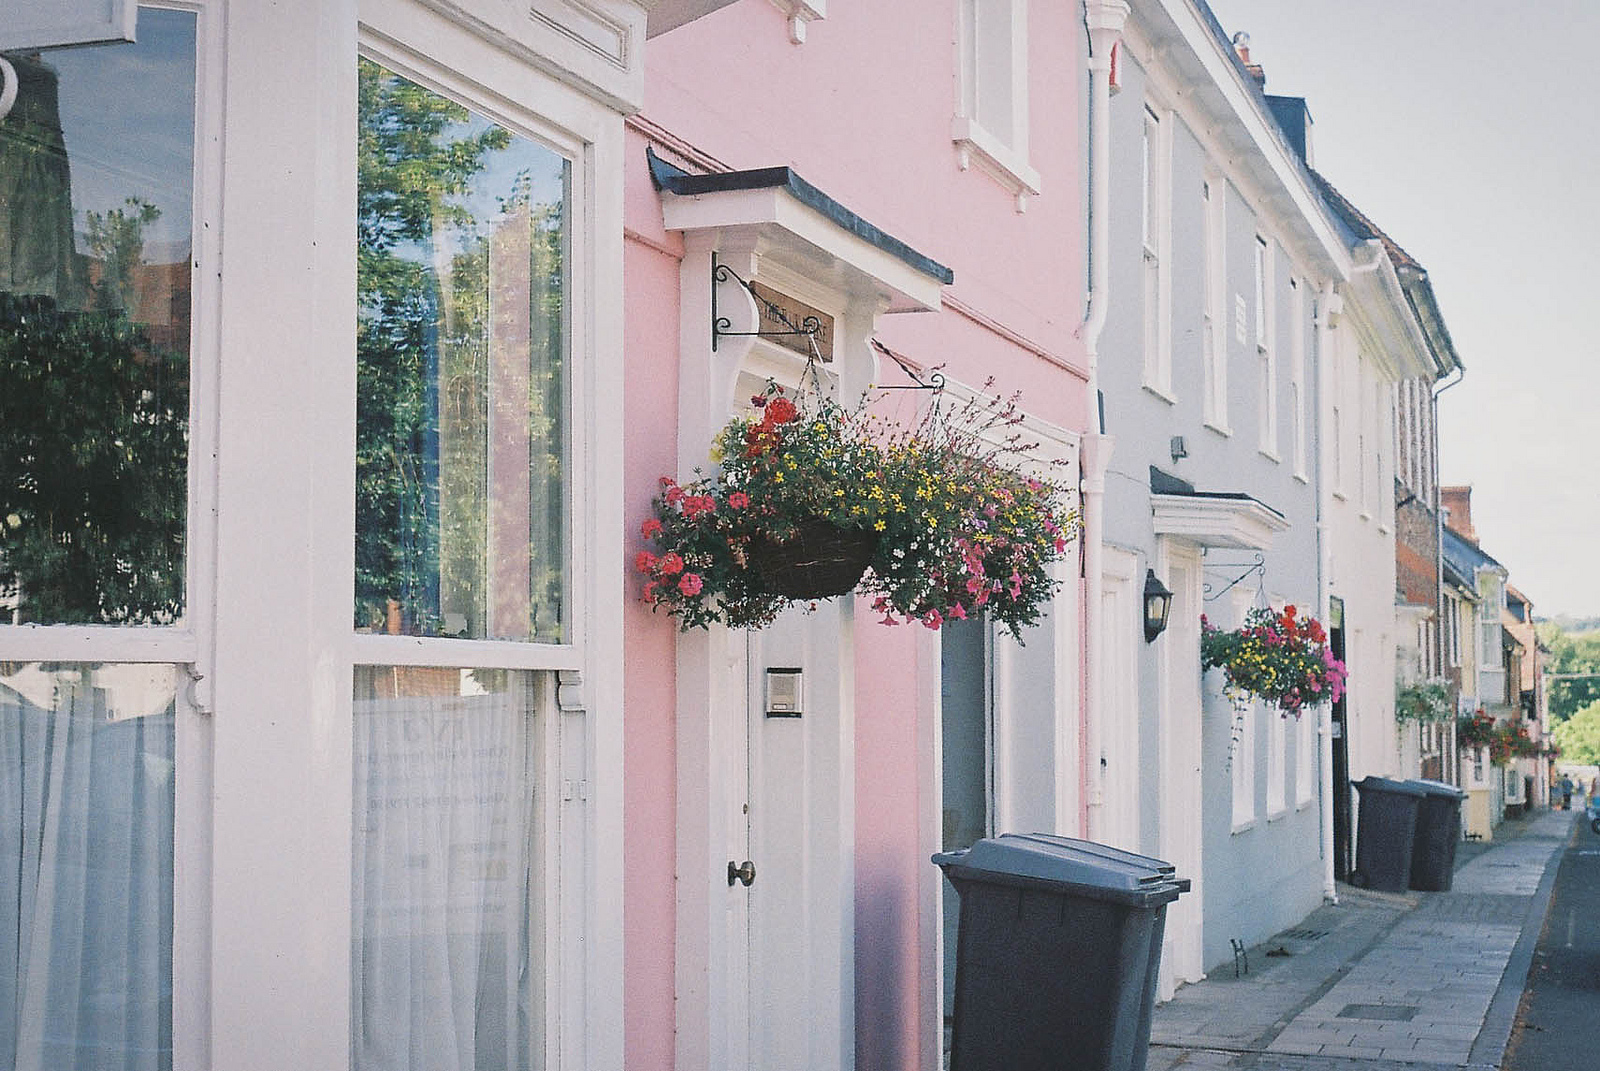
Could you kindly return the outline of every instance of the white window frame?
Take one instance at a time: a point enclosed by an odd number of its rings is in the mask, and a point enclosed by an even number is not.
[[[185,616],[178,626],[52,625],[0,625],[0,660],[22,662],[117,663],[172,664],[178,673],[174,750],[174,848],[171,1030],[175,1071],[195,1071],[210,1066],[207,1039],[210,1022],[209,968],[210,875],[193,861],[209,858],[212,849],[211,796],[211,725],[216,603],[216,477],[217,431],[212,404],[218,388],[218,309],[220,285],[213,267],[219,263],[223,116],[223,65],[218,60],[225,25],[219,6],[207,0],[154,0],[137,6],[194,13],[196,18],[195,103],[191,244],[192,255],[186,535],[185,540]]]
[[[1253,249],[1254,322],[1254,338],[1258,369],[1257,383],[1258,401],[1258,451],[1273,460],[1278,460],[1278,423],[1276,341],[1276,308],[1274,280],[1274,244],[1270,238],[1259,232],[1255,235]]]
[[[1292,469],[1294,477],[1301,482],[1309,482],[1307,445],[1308,441],[1306,391],[1306,349],[1305,284],[1300,276],[1290,278],[1289,342],[1290,414],[1292,423],[1291,444]]]
[[[1140,205],[1141,235],[1141,317],[1143,336],[1143,387],[1167,401],[1173,401],[1171,325],[1171,145],[1172,112],[1147,99],[1142,112]]]
[[[1231,731],[1237,731],[1238,738],[1232,745],[1231,775],[1232,787],[1231,832],[1239,833],[1254,827],[1258,814],[1256,794],[1257,735],[1261,704],[1258,700],[1249,699],[1241,706],[1233,706]],[[1235,587],[1233,602],[1234,622],[1242,621],[1251,604],[1252,594]]]
[[[602,358],[620,328],[602,295],[620,291],[620,249],[601,222],[609,219],[620,232],[621,204],[611,178],[621,172],[620,124],[610,112],[418,5],[401,1],[371,4],[393,18],[362,34],[359,54],[566,158],[571,165],[568,373],[568,577],[564,621],[568,641],[560,644],[358,634],[349,635],[346,694],[354,665],[450,666],[542,671],[548,675],[540,694],[548,700],[535,715],[542,742],[541,843],[534,848],[544,872],[539,890],[544,931],[545,1064],[553,1069],[607,1066],[606,1053],[621,1053],[614,1018],[593,1013],[595,995],[622,984],[621,962],[612,952],[620,946],[620,844],[607,844],[600,831],[607,827],[620,836],[621,740],[612,719],[596,719],[594,709],[606,685],[594,653],[611,648],[603,633],[620,634],[620,622],[601,612],[599,564],[621,554],[620,538],[598,531],[612,504],[599,505],[607,468],[621,482],[603,444],[620,440],[620,429],[598,399],[621,397],[620,366]]]
[[[1296,729],[1299,755],[1295,779],[1296,786],[1295,801],[1297,810],[1305,808],[1313,802],[1320,771],[1319,754],[1317,744],[1320,721],[1320,707],[1301,712]]]
[[[1228,348],[1227,311],[1228,269],[1227,216],[1228,181],[1217,172],[1209,170],[1200,186],[1201,233],[1201,254],[1205,281],[1204,308],[1201,318],[1202,371],[1205,378],[1203,418],[1207,427],[1226,435],[1233,434],[1228,425]]]
[[[1028,198],[1041,192],[1040,174],[1029,164],[1029,124],[1027,0],[959,0],[957,16],[957,110],[951,127],[959,168],[965,171],[975,164],[1015,195],[1017,212],[1026,211]],[[1010,105],[998,122],[982,120],[985,81],[983,70],[1002,70]],[[1004,14],[1010,33],[988,30],[994,14]]]

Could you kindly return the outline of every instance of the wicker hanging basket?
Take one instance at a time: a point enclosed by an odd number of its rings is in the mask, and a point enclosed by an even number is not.
[[[821,599],[850,593],[856,587],[875,553],[878,539],[875,533],[858,529],[843,529],[825,520],[807,520],[799,523],[794,537],[781,543],[763,538],[753,540],[749,548],[751,561],[771,592],[792,599]]]

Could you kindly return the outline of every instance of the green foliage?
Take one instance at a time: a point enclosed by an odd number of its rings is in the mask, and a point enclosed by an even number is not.
[[[52,299],[0,293],[0,587],[18,590],[21,620],[44,623],[162,624],[183,614],[187,478],[188,364],[186,355],[162,351],[124,314],[59,310]]]
[[[1303,707],[1338,701],[1346,687],[1346,666],[1332,655],[1324,628],[1315,618],[1300,615],[1291,604],[1280,611],[1259,607],[1249,610],[1239,629],[1223,630],[1212,625],[1204,614],[1201,618],[1201,670],[1223,669],[1226,694],[1240,705],[1255,697],[1298,717]]]
[[[1582,765],[1600,764],[1600,702],[1594,702],[1585,706],[1563,722],[1555,726],[1553,733],[1564,761]]]
[[[1039,619],[1057,584],[1051,570],[1076,532],[1076,514],[1066,506],[1066,489],[1020,473],[1014,465],[1029,448],[1003,433],[1015,421],[1014,405],[988,397],[943,410],[937,403],[909,428],[881,420],[866,403],[848,410],[827,399],[808,399],[803,411],[775,385],[752,402],[763,412],[759,420],[733,419],[718,435],[713,452],[720,471],[681,486],[667,477],[641,534],[662,552],[640,551],[634,565],[646,578],[643,601],[676,616],[684,630],[719,622],[738,627],[763,627],[794,599],[774,590],[783,586],[761,575],[758,556],[764,545],[795,542],[812,554],[810,529],[820,525],[836,544],[853,532],[872,568],[856,589],[870,596],[885,625],[916,621],[936,630],[946,622],[986,614],[1016,635]]]
[[[508,176],[491,209],[481,186],[493,155],[513,145],[509,130],[472,117],[464,107],[363,59],[359,68],[357,248],[357,373],[356,626],[383,629],[391,602],[399,607],[404,632],[481,636],[508,625],[489,621],[491,563],[487,540],[495,494],[528,503],[533,527],[545,537],[528,552],[531,591],[510,596],[531,606],[527,634],[558,639],[565,550],[560,541],[564,516],[564,204],[533,204],[527,174]],[[525,357],[515,362],[491,353],[491,293],[514,298],[517,284],[534,292],[502,337],[524,336]],[[524,459],[530,471],[515,488],[506,472],[487,478],[491,456]],[[496,280],[502,262],[513,276],[505,285]],[[507,389],[520,379],[528,383],[526,395]]]
[[[1397,683],[1395,706],[1396,721],[1402,724],[1448,721],[1454,710],[1446,683],[1439,678],[1407,683]]]
[[[1554,622],[1542,622],[1537,627],[1537,634],[1550,652],[1544,667],[1549,674],[1597,674],[1593,677],[1551,681],[1548,690],[1548,707],[1553,724],[1559,724],[1574,715],[1585,706],[1600,701],[1600,630],[1581,631],[1569,630]]]

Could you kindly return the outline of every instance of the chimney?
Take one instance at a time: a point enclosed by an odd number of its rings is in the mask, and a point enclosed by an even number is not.
[[[1471,495],[1471,485],[1465,486],[1445,486],[1440,488],[1441,505],[1446,514],[1445,524],[1452,532],[1471,543],[1477,545],[1477,537],[1472,523],[1470,499]]]
[[[1264,88],[1265,76],[1263,67],[1252,62],[1250,54],[1250,35],[1242,30],[1234,34],[1232,40],[1233,47],[1247,72],[1259,88]]]

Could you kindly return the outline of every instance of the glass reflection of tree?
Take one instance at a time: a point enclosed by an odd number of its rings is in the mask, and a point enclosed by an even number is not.
[[[188,361],[186,330],[159,342],[135,319],[141,275],[163,271],[144,262],[145,228],[161,215],[155,206],[131,197],[122,208],[86,215],[85,250],[78,253],[72,229],[70,169],[60,124],[55,71],[35,59],[15,59],[23,84],[15,111],[0,128],[0,602],[12,622],[162,624],[181,618],[184,608],[184,551],[187,487]]]
[[[357,398],[356,627],[423,634],[553,638],[558,629],[562,576],[560,539],[536,539],[529,568],[496,560],[488,534],[497,517],[496,452],[513,451],[522,481],[532,480],[537,531],[560,533],[562,471],[561,372],[565,219],[562,204],[535,204],[526,174],[518,175],[488,228],[470,205],[493,154],[511,147],[514,137],[501,127],[471,121],[466,109],[364,60],[359,71]],[[509,578],[522,590],[509,593],[522,619],[509,626],[492,609],[491,589]],[[519,555],[528,556],[529,517],[523,514]],[[520,340],[520,351],[509,353],[507,340]]]

